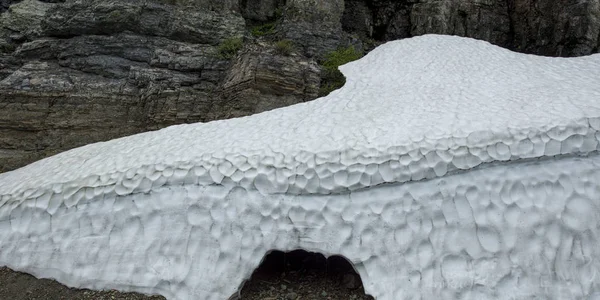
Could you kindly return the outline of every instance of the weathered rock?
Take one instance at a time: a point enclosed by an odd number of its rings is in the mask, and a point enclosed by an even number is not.
[[[326,1],[314,0],[289,0],[283,14],[283,21],[281,27],[281,37],[295,42],[306,56],[322,58],[325,54],[349,43],[347,35],[342,29],[341,22],[344,11],[344,0],[330,0]]]
[[[21,0],[0,0],[0,13],[1,13],[7,10],[13,4],[15,4],[21,2]],[[64,2],[64,0],[43,0],[40,2],[53,3],[57,3]]]
[[[514,30],[514,45],[517,51],[552,56],[578,56],[597,52],[600,40],[600,1],[596,0],[540,1],[511,0],[511,17]]]
[[[79,35],[100,34],[105,35],[129,31],[144,35],[165,37],[175,40],[216,45],[223,40],[232,36],[243,36],[245,29],[245,22],[241,15],[228,10],[222,11],[196,9],[192,6],[183,6],[144,1],[98,0],[92,0],[83,2],[70,2],[51,9],[43,20],[42,25],[45,34],[49,36],[68,37]]]
[[[175,41],[160,37],[144,36],[126,33],[108,36],[88,35],[75,37],[68,39],[45,38],[22,44],[15,52],[15,56],[24,59],[58,59],[62,65],[68,66],[73,65],[72,61],[82,58],[98,56],[117,57],[130,61],[133,65],[139,65],[133,63],[143,63],[149,66],[181,71],[199,71],[216,68],[222,70],[226,69],[228,63],[222,59],[218,58],[217,50],[215,46],[203,44],[194,44]],[[72,66],[76,69],[82,68]]]
[[[224,118],[243,116],[249,111],[255,113],[289,105],[300,102],[311,100],[317,97],[320,78],[320,70],[317,64],[313,61],[308,60],[303,56],[297,53],[286,55],[278,54],[270,45],[261,44],[246,48],[235,62],[224,81],[221,100],[217,105],[224,114],[218,117]]]
[[[12,4],[12,0],[0,0],[0,12],[3,12],[8,9],[11,4]]]
[[[455,2],[447,1],[429,1],[414,4],[410,14],[411,34],[412,36],[430,33],[448,34],[472,37],[485,40],[495,44],[506,45],[509,43],[510,25],[506,1],[492,0],[472,0],[470,1],[459,1]]]
[[[598,51],[600,28],[600,0],[568,1],[534,0],[464,0],[448,1],[426,0],[417,1],[373,0],[347,0],[343,23],[346,30],[379,40],[388,40],[408,37],[431,33],[457,35],[482,39],[501,46],[521,52],[553,56],[574,56],[590,54]]]
[[[18,59],[12,56],[0,54],[0,80],[8,76],[18,69],[21,63]]]
[[[264,22],[276,19],[279,15],[285,5],[286,0],[240,0],[240,6],[241,12],[245,19],[258,22]]]
[[[25,65],[0,82],[0,133],[0,165],[3,170],[8,170],[66,149],[112,138],[131,134],[142,131],[140,109],[140,100],[134,87],[128,87],[119,80],[105,78],[62,67],[55,63],[33,62]]]
[[[341,21],[344,31],[356,33],[360,36],[364,38],[372,37],[374,33],[373,30],[374,26],[373,21],[373,12],[365,0],[346,0],[345,3],[344,13]],[[389,23],[388,19],[385,24]]]
[[[41,24],[47,13],[55,4],[46,3],[35,0],[26,0],[10,6],[7,13],[2,13],[0,16],[0,38],[5,43],[11,43],[20,42],[34,38],[42,34],[42,28]]]

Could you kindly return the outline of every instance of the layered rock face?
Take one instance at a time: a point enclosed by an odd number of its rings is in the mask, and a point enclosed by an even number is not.
[[[321,82],[321,62],[331,51],[351,45],[365,52],[380,42],[430,33],[452,34],[477,38],[517,51],[552,56],[577,56],[597,52],[600,33],[600,1],[506,0],[402,1],[380,0],[134,0],[13,1],[1,0],[0,5],[0,173],[70,148],[181,123],[201,122],[247,115],[317,98]],[[283,49],[279,42],[290,40],[292,49]],[[266,24],[267,31],[255,31]]]
[[[578,56],[597,52],[600,33],[600,1],[594,0],[571,1],[529,0],[458,0],[444,1],[422,0],[396,1],[390,0],[347,0],[345,24],[348,29],[358,31],[378,39],[386,40],[403,38],[430,33],[458,35],[485,40],[497,45],[521,52],[550,56]]]

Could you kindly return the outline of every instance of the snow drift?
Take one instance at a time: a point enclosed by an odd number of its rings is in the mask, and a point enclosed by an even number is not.
[[[324,98],[247,117],[200,124],[181,125],[70,150],[0,176],[0,264],[77,287],[160,293],[170,299],[226,299],[249,276],[267,251],[300,249],[344,256],[355,264],[368,293],[379,299],[553,299],[600,298],[600,224],[600,55],[577,58],[549,58],[514,53],[484,42],[456,37],[430,35],[383,44],[360,60],[340,67],[347,79],[346,86]]]

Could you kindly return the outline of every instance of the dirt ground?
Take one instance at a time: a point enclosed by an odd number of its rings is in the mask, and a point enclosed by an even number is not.
[[[333,256],[328,259],[319,254],[297,251],[286,253],[276,251],[268,255],[249,281],[244,284],[241,293],[241,300],[372,300],[372,297],[365,295],[360,278],[345,259]],[[163,296],[151,296],[134,293],[122,293],[114,290],[102,291],[69,288],[53,280],[45,279],[38,279],[28,274],[14,271],[5,267],[0,267],[0,300],[165,300]]]

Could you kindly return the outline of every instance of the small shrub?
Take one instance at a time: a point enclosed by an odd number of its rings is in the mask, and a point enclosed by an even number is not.
[[[251,29],[252,36],[253,35],[258,37],[261,36],[270,35],[274,33],[275,31],[275,22],[270,22],[272,23],[268,23],[261,25],[256,26]]]
[[[352,46],[345,48],[339,48],[338,50],[330,52],[326,57],[322,64],[325,69],[333,71],[336,70],[339,66],[347,63],[361,58],[363,55]]]
[[[243,42],[242,38],[236,37],[234,38],[230,38],[223,41],[222,42],[218,47],[218,53],[220,58],[226,59],[230,59],[234,57],[237,53],[243,46]]]
[[[319,97],[326,96],[335,90],[336,90],[343,86],[345,82],[345,80],[341,82],[329,83],[322,83],[320,87],[319,88],[319,94],[317,95],[321,96]]]
[[[282,55],[288,56],[292,53],[294,49],[294,45],[292,41],[288,40],[281,40],[277,42],[276,41],[275,48],[276,52]]]
[[[280,19],[283,15],[283,8],[281,7],[279,7],[275,9],[274,14],[274,18],[276,19]]]
[[[339,48],[338,50],[330,52],[325,58],[321,65],[323,66],[324,72],[319,93],[320,96],[324,96],[335,90],[340,88],[344,85],[346,80],[342,73],[338,69],[339,66],[358,59],[362,57],[362,53],[356,50],[352,45],[346,48]]]

